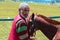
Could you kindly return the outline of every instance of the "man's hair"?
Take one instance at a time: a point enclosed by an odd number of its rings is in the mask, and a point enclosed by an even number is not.
[[[19,5],[19,9],[23,8],[28,6],[28,7],[30,6],[26,3],[24,2]]]

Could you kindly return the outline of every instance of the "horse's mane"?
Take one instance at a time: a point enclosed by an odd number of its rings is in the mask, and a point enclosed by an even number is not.
[[[41,17],[48,22],[55,25],[60,25],[60,22],[47,17],[42,15],[38,15],[36,16]]]

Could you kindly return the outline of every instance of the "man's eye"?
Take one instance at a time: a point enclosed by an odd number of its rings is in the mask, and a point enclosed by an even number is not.
[[[26,11],[30,11],[28,10],[23,10]]]

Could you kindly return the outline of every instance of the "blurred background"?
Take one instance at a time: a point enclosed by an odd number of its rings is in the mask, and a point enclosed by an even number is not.
[[[60,21],[60,18],[59,19],[58,17],[60,17],[60,4],[60,0],[0,0],[0,40],[8,40],[8,36],[10,32],[12,23],[12,20],[18,13],[19,4],[22,2],[27,2],[30,6],[30,13],[31,15],[34,11],[35,14],[40,14],[44,15],[48,17],[57,17],[57,18],[51,18],[54,20]],[[36,32],[36,36],[34,36],[38,39],[36,40],[48,40],[48,38],[39,30],[37,31]]]

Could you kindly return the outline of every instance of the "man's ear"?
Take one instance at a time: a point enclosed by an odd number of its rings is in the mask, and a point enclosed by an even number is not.
[[[19,8],[19,12],[22,13],[24,11],[20,9]]]
[[[20,11],[22,9],[17,10]]]

